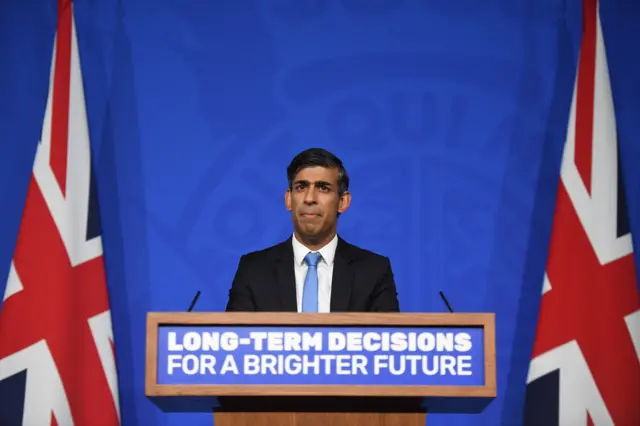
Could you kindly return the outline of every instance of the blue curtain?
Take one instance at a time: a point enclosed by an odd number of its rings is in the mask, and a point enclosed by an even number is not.
[[[312,145],[328,148],[343,159],[352,179],[353,206],[340,220],[340,233],[346,240],[391,257],[403,312],[446,312],[438,293],[442,289],[457,312],[497,312],[498,397],[481,415],[429,415],[428,425],[519,425],[547,252],[561,157],[578,54],[582,21],[580,0],[237,0],[199,1],[87,0],[74,2],[101,211],[107,274],[114,323],[123,425],[211,425],[211,414],[165,414],[144,397],[145,314],[157,310],[186,310],[196,290],[202,291],[196,310],[222,311],[240,254],[279,242],[290,235],[291,225],[283,204],[286,166],[294,154]],[[4,277],[8,274],[45,106],[57,9],[56,0],[0,1],[0,215],[0,263]],[[601,10],[611,75],[632,231],[640,237],[640,50],[640,3],[619,0],[602,4]]]

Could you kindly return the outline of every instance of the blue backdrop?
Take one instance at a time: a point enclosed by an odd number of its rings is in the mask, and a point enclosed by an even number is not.
[[[124,425],[211,425],[211,414],[164,414],[144,397],[144,337],[146,312],[158,310],[186,310],[196,290],[203,290],[195,310],[222,311],[240,254],[270,245],[290,235],[290,220],[284,208],[285,167],[295,153],[311,146],[324,146],[342,157],[352,177],[353,208],[340,219],[341,234],[349,241],[391,256],[403,311],[438,312],[446,310],[437,292],[443,290],[457,311],[492,311],[497,313],[498,398],[480,415],[429,415],[428,425],[518,425],[548,246],[561,154],[580,39],[581,0],[223,0],[211,1],[77,0],[76,14],[104,234],[105,254],[114,324]],[[0,275],[7,276],[45,106],[57,6],[56,0],[0,1],[0,185]],[[640,237],[640,52],[636,46],[640,35],[640,1],[603,1],[602,12],[633,231]]]

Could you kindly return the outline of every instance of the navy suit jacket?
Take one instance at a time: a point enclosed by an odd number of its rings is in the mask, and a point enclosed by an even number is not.
[[[294,256],[291,238],[271,247],[243,255],[240,260],[230,291],[226,311],[297,312],[297,304],[294,265]],[[330,307],[330,312],[399,312],[399,302],[390,261],[388,258],[350,244],[339,237],[334,261]]]

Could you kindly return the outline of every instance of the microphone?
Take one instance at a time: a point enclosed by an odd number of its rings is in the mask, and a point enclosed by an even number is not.
[[[439,293],[441,297],[445,303],[448,309],[452,314],[453,312],[453,310],[450,305],[443,292],[441,290]]]
[[[201,292],[198,290],[193,299],[190,306],[189,307],[187,311],[187,312],[191,312]]]

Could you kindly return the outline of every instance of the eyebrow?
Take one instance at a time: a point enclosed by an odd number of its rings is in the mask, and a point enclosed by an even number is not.
[[[328,182],[324,181],[319,181],[315,182],[315,185],[322,185],[331,187],[334,185]],[[304,184],[308,185],[310,182],[307,180],[297,180],[293,182],[294,185],[299,184]]]

